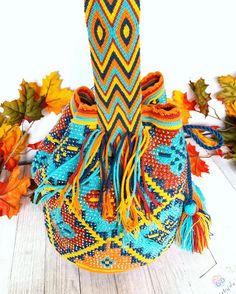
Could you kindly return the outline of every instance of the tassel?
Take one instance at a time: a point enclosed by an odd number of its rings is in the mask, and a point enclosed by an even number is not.
[[[119,162],[115,162],[114,169],[113,179],[116,195],[116,197],[120,197],[119,205],[117,209],[118,222],[122,224],[126,232],[132,233],[136,234],[139,230],[139,219],[145,219],[145,222],[149,220],[151,212],[149,205],[145,197],[148,197],[155,206],[159,205],[158,201],[155,200],[155,196],[147,190],[147,186],[144,187],[145,196],[139,184],[139,180],[145,175],[142,171],[142,165],[141,160],[142,156],[148,147],[150,139],[149,130],[145,128],[141,134],[137,134],[131,137],[128,137],[120,141],[120,144],[117,149],[118,153],[116,157]]]
[[[56,200],[56,207],[59,208],[62,206],[64,199],[69,191],[72,190],[72,203],[71,203],[78,213],[82,212],[81,211],[81,207],[78,198],[81,178],[85,176],[85,174],[88,175],[97,168],[98,164],[96,161],[93,165],[92,162],[101,144],[104,135],[101,131],[97,130],[90,133],[86,138],[81,148],[80,153],[73,158],[69,159],[66,163],[58,168],[59,169],[63,169],[65,164],[66,165],[70,164],[70,161],[78,160],[77,168],[76,169],[69,179],[67,185],[63,186],[55,186],[48,183],[51,176],[52,178],[57,171],[57,169],[50,174],[47,177],[40,185],[37,189],[35,193],[34,199],[34,203],[36,203],[40,193],[43,195],[39,203],[44,203],[57,194],[60,196]]]
[[[211,219],[209,215],[203,210],[203,205],[197,193],[193,193],[193,199],[186,203],[184,207],[184,211],[181,217],[178,229],[177,228],[176,240],[178,245],[183,249],[193,252],[202,253],[205,248],[208,248],[208,244],[210,237],[210,229]]]
[[[116,218],[119,223],[127,233],[137,234],[139,230],[139,222],[140,218],[146,222],[150,221],[151,210],[147,198],[156,206],[160,204],[149,190],[145,182],[144,173],[144,165],[141,161],[142,156],[148,147],[150,139],[149,128],[144,128],[141,133],[133,134],[127,134],[112,142],[112,138],[105,133],[98,129],[90,133],[84,141],[80,151],[76,156],[77,166],[65,186],[61,186],[45,185],[46,179],[38,189],[38,192],[44,192],[45,196],[40,202],[46,201],[53,197],[57,194],[56,204],[56,208],[61,208],[65,198],[71,191],[72,199],[68,209],[75,209],[77,213],[81,217],[82,209],[79,197],[80,191],[80,186],[85,184],[95,173],[100,173],[101,182],[100,195],[98,203],[98,209],[105,220],[110,221]],[[139,185],[140,178],[144,184],[144,188]],[[53,176],[55,171],[48,175],[48,179]],[[59,169],[64,169],[63,164]]]

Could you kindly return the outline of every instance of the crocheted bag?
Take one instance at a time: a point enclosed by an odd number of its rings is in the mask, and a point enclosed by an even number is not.
[[[192,184],[190,167],[184,135],[184,131],[202,146],[209,150],[218,149],[222,144],[222,139],[216,131],[200,126],[182,126],[181,112],[176,106],[166,102],[163,77],[159,72],[149,74],[141,82],[140,77],[140,59],[139,22],[140,6],[138,0],[109,1],[105,0],[85,0],[85,8],[95,85],[95,93],[86,87],[80,87],[75,93],[70,103],[65,109],[58,123],[42,143],[33,163],[32,172],[38,187],[34,196],[35,203],[43,203],[46,226],[50,242],[62,256],[82,268],[98,272],[119,272],[137,268],[152,262],[164,252],[176,240],[181,247],[194,252],[201,252],[208,245],[210,218],[205,209],[202,195],[198,187]],[[209,131],[218,138],[219,144],[212,147],[207,146],[200,141],[194,132],[196,128]]]

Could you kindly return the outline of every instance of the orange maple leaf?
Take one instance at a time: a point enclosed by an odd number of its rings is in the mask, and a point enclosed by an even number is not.
[[[28,140],[28,135],[24,135],[22,138],[23,134],[18,125],[15,125],[4,134],[0,141],[0,153],[3,154],[4,163],[5,161],[7,170],[11,171],[15,168],[19,161],[20,157],[20,153],[25,149],[27,140]]]
[[[7,182],[0,182],[0,216],[6,215],[10,218],[18,213],[20,208],[20,201],[21,197],[25,195],[27,191],[27,189],[30,185],[30,181],[29,177],[25,177],[21,179],[19,179],[20,171],[19,166],[15,167],[10,176]]]
[[[206,162],[201,159],[199,155],[199,152],[197,151],[195,146],[189,143],[187,145],[187,150],[190,158],[190,162],[192,174],[199,177],[202,176],[202,173],[209,173],[209,167],[206,163]]]
[[[190,118],[191,118],[190,112],[191,110],[195,110],[196,101],[195,100],[191,101],[188,100],[187,93],[182,93],[181,91],[175,90],[174,92],[173,90],[172,100],[173,100],[172,102],[180,108],[182,114],[182,118],[183,124],[187,124],[189,119]]]

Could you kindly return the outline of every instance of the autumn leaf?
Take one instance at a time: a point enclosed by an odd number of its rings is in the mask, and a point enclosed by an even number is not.
[[[38,142],[32,144],[28,144],[28,147],[32,149],[33,150],[38,150],[40,146],[42,143],[42,141],[38,141]]]
[[[3,123],[0,128],[0,174],[2,170],[4,165],[4,154],[1,148],[2,148],[3,143],[3,139],[4,137],[7,133],[12,127],[13,126],[8,125],[4,123]]]
[[[222,150],[223,149],[218,149],[214,151],[213,154],[221,157],[224,157],[225,154],[224,153]]]
[[[0,182],[0,216],[6,215],[10,218],[18,213],[20,208],[20,203],[21,197],[25,195],[27,191],[27,189],[30,185],[30,180],[27,176],[19,180],[20,170],[18,166],[14,168],[7,182]]]
[[[235,145],[230,148],[230,152],[228,154],[228,158],[234,160],[236,163],[236,145]]]
[[[236,77],[230,76],[232,75],[229,75],[225,76],[221,76],[217,78],[218,82],[221,87],[221,91],[220,91],[216,94],[216,98],[224,103],[227,115],[230,116],[236,117]]]
[[[230,76],[232,75],[228,75],[226,76],[221,76],[217,78],[218,82],[220,85],[222,89],[220,92],[218,92],[216,96],[218,100],[222,101],[225,104],[232,103],[236,102],[236,77]]]
[[[209,173],[209,168],[205,161],[202,160],[199,155],[199,152],[197,151],[195,146],[189,143],[187,145],[187,150],[190,158],[190,162],[192,174],[199,177],[202,176],[202,173]]]
[[[235,117],[236,119],[236,101],[234,102],[225,104],[225,106],[226,112],[228,116]]]
[[[195,95],[198,106],[199,106],[200,112],[206,116],[208,115],[209,111],[209,106],[208,104],[211,99],[211,94],[207,93],[206,90],[208,86],[205,82],[205,80],[201,78],[198,81],[194,82],[190,81],[189,84],[191,88]]]
[[[29,85],[31,89],[33,89],[35,93],[35,99],[37,102],[40,98],[40,89],[41,89],[40,85],[39,85],[35,82],[29,82],[28,85]],[[21,93],[20,89],[19,92]],[[43,102],[42,103],[43,105]]]
[[[190,112],[191,110],[195,110],[196,101],[195,100],[191,101],[188,100],[187,93],[182,93],[181,91],[175,90],[172,95],[172,102],[180,108],[182,116],[183,124],[187,124],[189,119],[190,118],[191,118]]]
[[[4,123],[4,124],[1,125],[0,130],[0,141],[3,137],[4,139],[4,137],[7,133],[12,127],[13,126]]]
[[[0,113],[0,128],[2,126],[5,121],[6,123],[6,117],[2,114],[4,113]]]
[[[57,114],[61,113],[63,107],[67,105],[72,97],[73,93],[73,91],[67,88],[61,88],[62,79],[61,79],[59,74],[57,73],[59,72],[52,72],[52,73],[45,77],[43,80],[42,86],[40,90],[40,97],[45,97],[45,106],[48,112],[54,112]]]
[[[236,145],[236,127],[231,127],[225,130],[221,130],[219,131],[221,134],[224,140],[224,143],[227,145]]]
[[[21,84],[21,87],[19,91],[20,97],[17,99],[9,102],[7,101],[1,104],[4,110],[3,114],[9,117],[9,121],[8,122],[13,125],[15,124],[19,124],[24,120],[26,120],[30,122],[32,121],[39,120],[42,116],[41,110],[41,106],[44,100],[43,96],[40,98],[36,97],[36,95],[35,90],[31,87],[29,83],[28,83],[23,80]]]
[[[3,156],[3,157],[7,170],[11,171],[15,168],[19,161],[20,157],[20,153],[25,149],[28,138],[28,134],[23,134],[18,125],[16,125],[8,129],[5,133],[0,140],[0,151]],[[1,132],[2,126],[0,129],[0,134]],[[7,127],[3,126],[7,129]]]

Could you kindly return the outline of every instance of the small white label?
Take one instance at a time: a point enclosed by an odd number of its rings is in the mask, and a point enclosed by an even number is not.
[[[204,291],[204,293],[213,294],[236,294],[236,273],[235,276],[234,276],[225,269],[217,265],[207,273],[201,278],[200,278]]]

